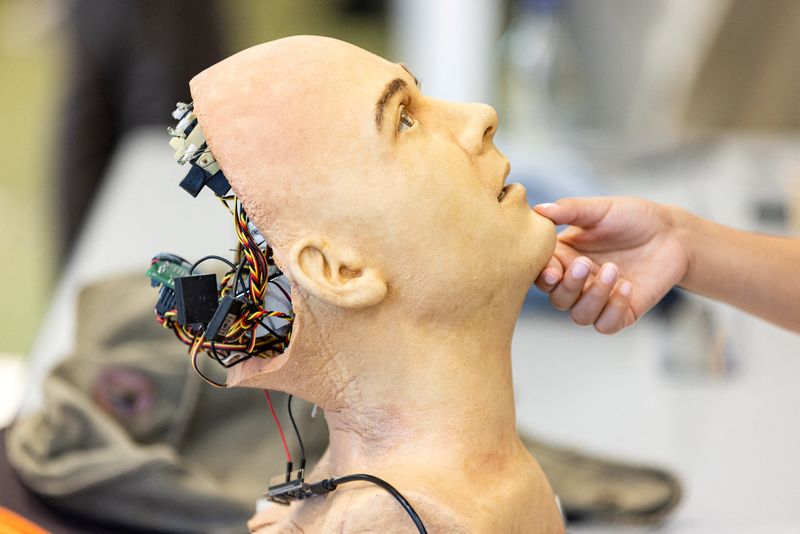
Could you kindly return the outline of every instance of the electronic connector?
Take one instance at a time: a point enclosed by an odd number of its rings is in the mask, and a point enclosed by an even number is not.
[[[265,496],[267,500],[287,506],[291,501],[308,499],[317,495],[323,495],[334,491],[342,484],[354,482],[367,482],[378,486],[387,491],[403,508],[409,516],[421,534],[427,534],[427,531],[419,516],[412,506],[396,488],[381,478],[363,473],[325,479],[309,484],[303,480],[304,470],[300,469],[277,477],[273,477],[272,481],[278,482],[270,486]]]
[[[270,480],[270,485],[264,496],[269,501],[285,505],[288,505],[291,501],[302,500],[309,498],[317,494],[311,490],[311,486],[304,482],[304,469],[299,469],[283,475],[277,475]]]
[[[178,102],[172,116],[180,121],[174,128],[168,128],[168,132],[171,136],[170,145],[175,151],[175,159],[180,165],[190,164],[190,170],[179,185],[195,198],[205,185],[213,190],[217,196],[225,196],[230,190],[230,186],[214,156],[208,148],[205,137],[194,112],[193,103],[188,104]]]
[[[218,306],[217,276],[213,274],[200,274],[180,277],[174,279],[177,310],[177,323],[183,325],[200,324],[205,325],[211,320]]]
[[[222,341],[225,337],[227,333],[241,314],[243,308],[245,307],[246,303],[229,295],[223,297],[209,322],[205,332],[206,339],[217,341]]]
[[[158,300],[156,304],[155,309],[158,315],[162,316],[176,307],[176,301],[174,289],[174,280],[180,277],[187,276],[190,272],[191,266],[184,259],[172,254],[164,253],[160,253],[154,257],[149,268],[145,274],[150,278],[152,287],[160,287]]]
[[[189,275],[191,266],[184,260],[176,256],[168,254],[159,254],[153,260],[145,274],[151,279],[151,286],[156,287],[160,284],[168,287],[174,290],[174,279]]]
[[[178,340],[187,346],[190,360],[195,371],[210,384],[216,387],[226,387],[202,372],[198,359],[202,353],[227,369],[251,357],[272,358],[282,354],[289,344],[294,316],[291,300],[291,284],[275,264],[270,246],[247,215],[239,199],[230,193],[230,186],[206,141],[192,104],[178,103],[172,117],[179,122],[168,130],[171,146],[175,151],[175,159],[182,166],[188,165],[188,173],[179,185],[196,197],[204,187],[210,188],[232,215],[237,243],[232,260],[213,254],[202,257],[192,264],[175,255],[162,253],[154,257],[147,272],[153,287],[159,287],[159,297],[155,307],[156,322],[173,332]],[[198,274],[197,267],[210,259],[228,265],[218,284],[216,274]]]

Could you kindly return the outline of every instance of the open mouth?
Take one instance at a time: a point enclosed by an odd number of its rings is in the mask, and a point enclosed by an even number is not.
[[[504,186],[497,198],[498,202],[502,202],[506,195],[509,189],[510,185],[505,185],[507,186]]]
[[[497,202],[502,202],[506,195],[509,189],[509,185],[505,185],[501,190],[497,197]],[[504,183],[508,176],[510,172],[510,162],[506,161],[505,167],[503,173],[502,183]]]
[[[520,183],[512,183],[503,187],[503,188],[497,198],[499,204],[504,205],[508,203],[516,204],[525,200],[525,189]]]

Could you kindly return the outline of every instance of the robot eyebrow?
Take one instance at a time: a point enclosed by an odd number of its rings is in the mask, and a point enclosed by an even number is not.
[[[376,103],[375,116],[376,124],[379,131],[381,128],[384,111],[387,103],[392,97],[396,93],[400,90],[408,87],[408,84],[403,80],[398,78],[389,82]]]

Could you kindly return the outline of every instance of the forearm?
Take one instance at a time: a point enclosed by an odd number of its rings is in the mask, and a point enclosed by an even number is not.
[[[800,240],[762,235],[740,231],[703,219],[678,208],[671,208],[673,216],[674,225],[689,257],[689,265],[686,274],[679,285],[690,291],[727,303],[779,325],[800,332]]]

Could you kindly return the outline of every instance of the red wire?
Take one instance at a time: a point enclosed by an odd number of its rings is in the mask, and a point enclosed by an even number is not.
[[[265,389],[264,391],[269,408],[278,430],[285,452],[287,458],[287,462],[292,462],[290,451],[286,441],[285,436],[278,418],[273,406],[269,392]]]

